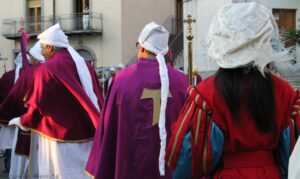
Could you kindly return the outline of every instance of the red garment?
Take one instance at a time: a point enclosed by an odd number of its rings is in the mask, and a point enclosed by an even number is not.
[[[55,140],[62,141],[77,142],[89,140],[93,138],[100,114],[86,93],[81,85],[75,64],[67,50],[59,50],[38,69],[31,87],[26,98],[26,103],[29,107],[28,111],[21,119],[22,125]],[[101,94],[101,88],[97,79],[94,69],[87,63],[91,75],[94,92],[98,98],[98,103],[101,110],[102,108],[103,100]]]
[[[193,178],[199,178],[203,176],[213,175],[214,178],[280,178],[281,174],[273,156],[273,152],[279,148],[279,143],[282,131],[286,128],[290,126],[292,135],[294,134],[294,122],[291,118],[290,113],[296,98],[296,93],[288,83],[273,75],[275,95],[275,116],[276,128],[274,132],[270,133],[261,133],[256,126],[254,121],[243,107],[241,107],[239,122],[237,124],[232,118],[228,108],[226,102],[221,99],[214,86],[214,76],[203,81],[194,88],[189,88],[189,96],[183,109],[182,110],[177,122],[172,127],[172,136],[166,152],[166,159],[171,168],[175,169],[183,139],[189,128],[191,132],[192,166],[192,174]],[[219,127],[224,135],[224,147],[222,160],[219,164],[216,172],[212,173],[213,154],[212,147],[211,138],[212,123]],[[291,137],[291,151],[295,142],[293,138]]]

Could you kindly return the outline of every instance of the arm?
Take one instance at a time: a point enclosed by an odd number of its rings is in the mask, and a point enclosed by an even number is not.
[[[189,87],[189,96],[185,104],[177,121],[172,128],[172,135],[166,153],[166,159],[171,169],[174,170],[174,177],[177,178],[201,177],[211,175],[216,166],[217,166],[223,152],[224,137],[222,132],[210,117],[211,111],[210,107],[197,91],[194,87]],[[189,171],[190,176],[186,176],[186,171]]]
[[[290,156],[294,148],[295,144],[296,141],[299,135],[300,114],[299,110],[300,106],[300,91],[297,91],[296,99],[291,99],[295,101],[292,107],[291,115],[288,116],[289,118],[287,126],[284,129],[281,134],[279,146],[275,153],[276,157],[276,160],[279,166],[281,173],[284,178],[287,178],[288,173],[289,161]]]

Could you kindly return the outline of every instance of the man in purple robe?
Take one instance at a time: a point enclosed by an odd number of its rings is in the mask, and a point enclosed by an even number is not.
[[[25,102],[28,107],[28,112],[21,117],[21,121],[13,121],[22,128],[26,128],[32,131],[34,136],[38,142],[38,149],[32,153],[38,161],[38,176],[29,176],[29,178],[33,177],[42,178],[87,178],[84,174],[84,167],[87,160],[98,121],[103,100],[101,94],[101,89],[94,70],[69,44],[67,37],[63,32],[58,23],[37,36],[41,43],[42,53],[47,61],[38,68],[32,84],[27,93]]]
[[[152,179],[161,178],[161,174],[170,179],[172,176],[170,171],[164,163],[165,142],[169,139],[171,125],[177,118],[186,97],[186,91],[188,84],[186,76],[165,62],[164,56],[168,51],[169,32],[162,26],[152,22],[145,26],[141,33],[137,44],[138,50],[138,63],[122,70],[117,74],[113,81],[104,104],[103,112],[100,119],[93,145],[86,169],[86,173],[97,179],[136,179],[147,178]]]

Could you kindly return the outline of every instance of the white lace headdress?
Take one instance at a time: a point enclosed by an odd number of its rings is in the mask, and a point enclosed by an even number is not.
[[[288,52],[284,49],[280,51],[273,49],[274,43],[280,43],[278,27],[274,18],[270,10],[265,7],[254,2],[249,3],[239,3],[226,5],[221,8],[213,19],[208,32],[206,40],[207,46],[207,55],[212,61],[212,63],[216,63],[219,67],[227,69],[241,67],[250,64],[257,66],[260,70],[263,73],[267,64],[273,61],[280,61],[286,59]]]

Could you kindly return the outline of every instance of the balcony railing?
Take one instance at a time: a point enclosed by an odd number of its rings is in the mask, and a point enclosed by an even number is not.
[[[60,23],[61,27],[67,35],[71,35],[75,34],[79,35],[86,34],[102,34],[102,14],[98,13],[91,12],[88,16],[81,13],[71,14],[66,14],[54,16],[46,16],[30,17],[23,19],[3,19],[2,34],[3,36],[9,39],[17,39],[21,37],[18,33],[21,27],[21,24],[24,24],[25,32],[31,35],[31,37],[34,37],[56,23]]]

